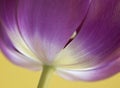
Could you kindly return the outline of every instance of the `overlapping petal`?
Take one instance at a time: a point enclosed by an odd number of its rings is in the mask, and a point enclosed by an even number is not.
[[[88,9],[90,2],[89,0],[75,0],[77,1],[71,0],[51,0],[53,1],[45,0],[28,0],[23,1],[20,1],[18,7],[18,21],[20,29],[22,34],[27,36],[31,38],[33,40],[32,43],[35,49],[36,52],[39,53],[39,48],[42,49],[45,54],[46,58],[45,56],[46,61],[49,61],[49,63],[53,60],[57,53],[64,47],[66,43],[69,39],[72,34],[81,23]],[[25,29],[27,30],[24,30]],[[40,46],[42,47],[39,47]]]
[[[52,61],[57,54],[66,44],[72,34],[81,23],[85,16],[88,10],[90,4],[90,0],[51,0],[53,1],[47,0],[1,0],[0,3],[0,21],[2,25],[4,28],[0,30],[1,36],[0,34],[0,38],[1,46],[3,51],[8,57],[8,52],[10,55],[10,51],[13,53],[18,53],[26,57],[25,60],[30,60],[27,58],[32,58],[32,60],[38,61],[38,62],[46,64],[51,64]],[[12,58],[13,55],[11,53],[10,57]],[[12,60],[17,60],[13,57],[14,59]],[[8,43],[9,41],[9,44],[5,44]],[[9,51],[9,52],[6,51],[10,50]],[[17,63],[14,61],[13,61],[13,62]]]
[[[9,59],[9,60],[18,65],[21,66],[32,69],[40,69],[42,64],[50,64],[54,65],[58,73],[63,77],[74,80],[99,80],[110,76],[120,71],[120,59],[119,61],[120,55],[120,1],[118,0],[60,0],[51,0],[53,1],[47,0],[0,0],[0,47],[3,52]],[[76,34],[72,38],[70,43],[68,42],[70,38],[73,33]]]
[[[113,62],[102,66],[102,67],[90,70],[85,70],[75,69],[77,70],[73,69],[69,69],[57,68],[58,71],[57,72],[60,76],[68,80],[72,80],[77,81],[81,80],[86,81],[91,81],[102,80],[106,78],[111,77],[111,75],[114,75],[120,71],[119,67],[120,68],[119,62],[120,64],[120,58],[119,60],[113,61]]]
[[[75,79],[80,78],[84,75],[84,73],[88,75],[91,74],[95,74],[97,75],[95,75],[91,76],[90,80],[94,80],[96,76],[96,80],[99,79],[105,78],[114,74],[119,71],[120,71],[118,64],[120,64],[120,62],[116,64],[117,63],[114,63],[112,62],[117,61],[117,60],[120,56],[120,1],[118,0],[92,0],[92,3],[90,7],[86,18],[83,24],[82,25],[81,29],[79,29],[80,31],[70,44],[64,49],[61,52],[57,57],[56,61],[55,62],[59,69],[59,67],[61,67],[65,69],[68,69],[68,71],[66,70],[67,71],[69,75],[69,70],[71,70],[70,72],[71,74],[69,77],[69,78],[73,77],[71,75],[74,74],[72,75],[78,74],[75,77]],[[98,76],[96,73],[100,73],[99,74]],[[88,80],[84,78],[84,77],[82,78],[86,80]],[[86,70],[87,71],[82,71],[82,70]],[[111,62],[113,64],[111,66]],[[102,69],[99,67],[103,67]],[[78,70],[78,71],[76,70],[77,68]],[[93,70],[96,69],[98,70]],[[74,73],[75,70],[75,74]]]
[[[1,31],[0,35],[1,33],[0,38],[0,49],[2,50],[3,54],[5,54],[10,61],[15,64],[19,66],[33,70],[40,70],[42,65],[42,63],[35,54],[31,52],[23,41],[19,34],[11,34],[14,35],[13,41],[12,39],[10,42],[10,40],[6,32],[7,31],[2,31],[5,30],[3,26],[1,24],[0,26]],[[16,46],[20,46],[16,48],[15,48]],[[14,44],[11,43],[14,42]],[[18,48],[19,50],[19,51],[17,50]]]

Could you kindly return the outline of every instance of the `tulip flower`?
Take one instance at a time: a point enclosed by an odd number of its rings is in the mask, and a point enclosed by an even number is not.
[[[46,88],[48,84],[47,83],[50,77],[50,75],[54,72],[65,79],[77,81],[95,81],[104,79],[112,76],[120,72],[120,0],[0,0],[0,48],[3,53],[8,59],[8,60],[17,65],[31,70],[43,70],[42,73],[38,88]]]

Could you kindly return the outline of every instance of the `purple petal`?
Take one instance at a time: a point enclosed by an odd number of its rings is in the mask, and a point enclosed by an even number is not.
[[[92,65],[97,65],[99,62],[99,64],[113,61],[115,59],[119,59],[114,57],[120,57],[120,51],[119,53],[120,45],[120,15],[119,10],[120,12],[120,6],[119,8],[120,1],[118,0],[111,1],[109,0],[93,0],[90,8],[89,9],[88,15],[85,21],[82,26],[81,30],[80,31],[73,41],[65,48],[64,53],[67,53],[64,55],[68,55],[73,57],[74,62],[70,64],[76,64],[74,63],[82,64],[86,64],[90,63]],[[68,52],[69,50],[69,54]],[[65,59],[64,57],[63,59]]]
[[[51,1],[47,0],[39,0],[33,1],[35,0],[31,0],[29,1],[20,1],[18,7],[18,21],[21,31],[22,34],[25,35],[29,36],[31,38],[32,36],[32,40],[35,40],[33,45],[36,50],[36,48],[38,49],[40,45],[41,47],[45,53],[47,59],[48,58],[51,62],[51,59],[54,59],[55,55],[64,47],[66,43],[69,39],[72,34],[76,29],[79,25],[83,19],[88,9],[89,5],[89,0],[75,0],[77,1],[71,0],[68,3],[68,0],[55,0]],[[35,45],[37,44],[38,46],[36,47]],[[25,28],[25,32],[24,30]],[[37,49],[36,51],[38,51]]]
[[[42,56],[44,62],[47,63],[47,62],[52,60],[55,56],[65,45],[69,39],[72,34],[81,23],[83,19],[86,14],[90,4],[90,0],[66,0],[55,0],[51,1],[47,0],[18,0],[14,0],[8,1],[10,0],[5,0],[0,2],[1,9],[0,10],[0,17],[2,20],[2,22],[6,28],[6,31],[10,34],[12,30],[12,34],[16,33],[16,31],[20,33],[17,34],[20,34],[25,43],[33,52],[37,54],[37,56],[41,58]],[[18,47],[20,47],[18,45],[14,48],[17,48],[19,51]],[[0,32],[2,31],[1,29]],[[21,49],[20,52],[22,51]]]
[[[86,81],[94,81],[104,79],[112,76],[120,71],[120,65],[117,64],[120,64],[120,59],[111,63],[107,64],[104,66],[100,68],[88,70],[79,70],[81,69],[75,70],[76,69],[73,70],[71,69],[57,68],[57,73],[62,77],[68,80],[72,80],[77,81],[81,80]]]
[[[37,58],[34,57],[26,56],[19,52],[13,48],[7,47],[6,46],[3,42],[0,42],[0,46],[1,50],[3,53],[3,55],[4,53],[6,57],[10,59],[8,60],[15,64],[19,66],[33,70],[40,70],[41,68],[42,63],[39,61],[35,59]]]
[[[110,76],[120,71],[120,66],[119,68],[117,61],[114,65],[113,63],[120,58],[120,0],[92,0],[91,5],[88,12],[87,16],[84,21],[84,23],[80,26],[82,26],[79,32],[75,38],[66,46],[64,50],[61,51],[56,58],[54,65],[58,67],[58,68],[69,69],[68,71],[64,71],[68,74],[72,74],[69,77],[73,74],[73,77],[74,75],[76,79],[82,79],[82,75],[84,75],[83,80],[96,80],[105,78]],[[90,75],[89,76],[88,78],[85,78],[84,77],[86,77],[86,75]],[[77,69],[81,71],[77,71],[74,69]],[[89,69],[98,69],[95,70],[91,70]],[[92,78],[93,75],[93,79],[88,79],[90,78]],[[101,67],[105,66],[106,67],[102,68]],[[87,71],[82,71],[82,70],[86,70]],[[96,74],[95,76],[94,78],[94,74]],[[103,74],[103,75],[101,74],[102,72]],[[96,68],[101,68],[99,69]],[[75,74],[74,72],[75,70]]]

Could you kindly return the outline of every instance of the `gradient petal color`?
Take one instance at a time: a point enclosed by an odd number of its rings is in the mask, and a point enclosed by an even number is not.
[[[118,60],[120,57],[120,0],[92,0],[92,3],[89,9],[89,11],[85,20],[81,27],[80,31],[70,44],[62,50],[56,58],[57,58],[55,62],[54,62],[57,67],[58,72],[64,73],[61,75],[66,75],[68,79],[76,80],[80,79],[87,80],[96,80],[105,78],[114,74],[120,71],[120,61]],[[59,70],[59,68],[61,69],[63,70]]]
[[[120,71],[120,0],[62,0],[51,0],[53,1],[47,0],[0,0],[0,48],[5,55],[9,58],[9,60],[17,65],[27,68],[37,70],[41,69],[42,65],[51,65],[56,68],[56,72],[64,78],[72,80],[78,80],[93,81],[103,79],[112,76]]]
[[[79,70],[81,69],[76,70],[72,69],[68,69],[58,68],[57,71],[58,69],[57,73],[62,77],[69,80],[79,81],[80,80],[87,81],[91,81],[102,80],[106,78],[111,77],[111,75],[113,75],[119,72],[120,68],[117,67],[120,67],[120,63],[119,65],[120,61],[120,59],[116,61],[114,61],[111,63],[105,65],[105,66],[98,68],[90,70]]]
[[[88,9],[90,5],[90,0],[75,0],[77,1],[71,0],[52,0],[52,2],[49,0],[1,0],[0,3],[0,20],[3,27],[0,30],[1,35],[0,36],[1,48],[5,55],[9,57],[13,63],[22,65],[21,59],[20,58],[21,56],[17,57],[20,59],[16,62],[16,58],[17,56],[15,54],[17,53],[23,56],[25,60],[26,61],[30,59],[30,61],[31,65],[33,60],[33,62],[36,61],[32,64],[36,64],[41,63],[38,65],[45,64],[51,64],[54,59],[54,58],[61,49],[63,49],[72,34],[81,23],[87,13]],[[22,64],[25,65],[25,63]]]

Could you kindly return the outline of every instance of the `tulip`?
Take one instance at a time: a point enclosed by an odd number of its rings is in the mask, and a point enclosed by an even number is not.
[[[8,60],[17,65],[31,70],[43,70],[42,73],[41,78],[39,82],[38,88],[48,88],[48,82],[53,71],[65,79],[77,81],[81,80],[86,81],[95,81],[104,79],[112,76],[120,72],[120,0],[0,0],[0,48],[3,53],[8,59]]]

